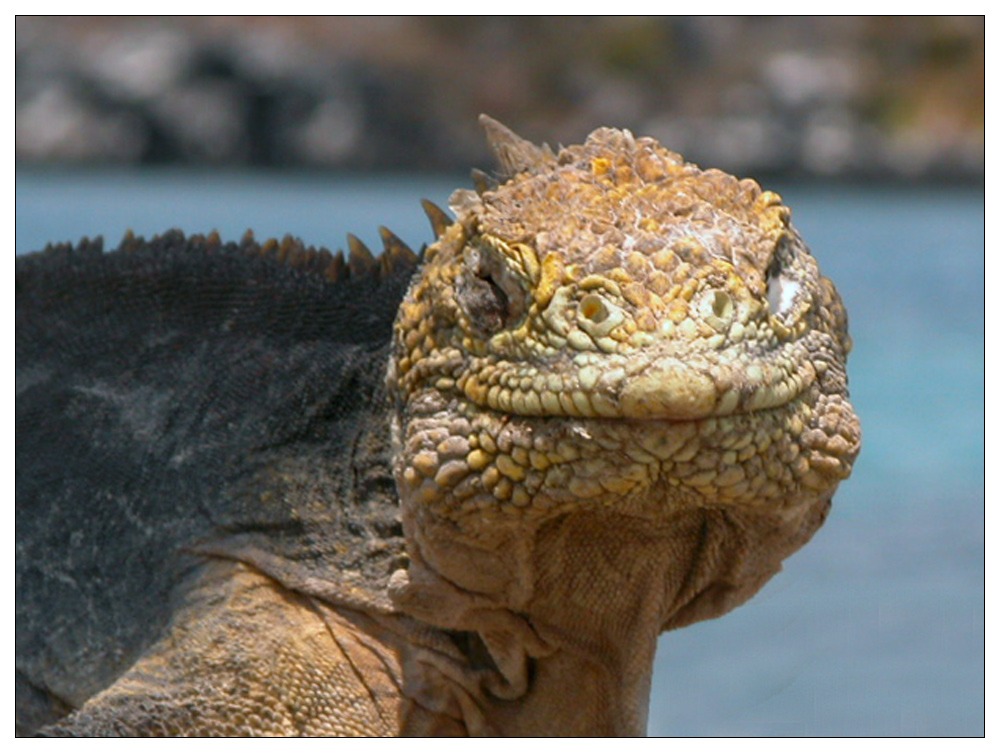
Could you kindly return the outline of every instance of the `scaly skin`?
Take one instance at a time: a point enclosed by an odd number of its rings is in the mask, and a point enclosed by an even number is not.
[[[56,250],[24,263],[24,293],[19,286],[19,442],[38,467],[19,481],[17,705],[19,731],[53,734],[373,734],[634,735],[645,733],[652,666],[659,632],[723,614],[752,596],[821,525],[860,448],[860,429],[847,395],[846,358],[850,348],[844,307],[792,226],[778,196],[715,170],[703,171],[649,139],[606,128],[556,155],[483,118],[502,171],[499,184],[479,174],[476,190],[453,195],[454,222],[429,205],[438,241],[427,250],[389,333],[391,312],[417,258],[387,231],[380,262],[353,238],[348,260],[284,243],[234,245],[170,234],[149,244],[128,237],[118,252]],[[159,595],[140,617],[127,609],[152,589]]]
[[[791,225],[779,196],[715,170],[703,171],[649,139],[610,129],[596,130],[583,145],[552,152],[525,142],[494,121],[483,119],[506,182],[452,196],[457,219],[431,248],[398,314],[388,384],[398,405],[397,478],[412,565],[395,583],[396,602],[436,625],[479,633],[514,695],[546,697],[540,685],[526,690],[527,662],[550,665],[561,655],[563,692],[551,689],[549,713],[493,723],[505,733],[573,732],[635,734],[643,731],[651,646],[658,631],[724,613],[751,596],[821,524],[836,485],[848,475],[859,448],[859,424],[847,398],[845,364],[850,347],[843,304]],[[583,665],[602,667],[599,694],[571,701]],[[442,608],[434,590],[460,592],[469,604]],[[564,720],[552,709],[575,704],[591,719]],[[483,698],[484,718],[501,714]],[[658,564],[638,577],[639,561]],[[633,551],[616,551],[634,534]]]

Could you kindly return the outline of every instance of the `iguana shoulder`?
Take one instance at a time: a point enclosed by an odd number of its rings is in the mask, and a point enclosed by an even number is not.
[[[387,233],[387,250],[378,261],[356,242],[347,259],[294,241],[223,243],[215,236],[187,238],[176,231],[148,241],[128,236],[117,249],[104,254],[98,242],[56,248],[17,260],[17,451],[16,651],[19,683],[65,708],[76,708],[123,673],[166,629],[178,608],[177,585],[190,580],[208,554],[239,560],[303,590],[338,590],[344,598],[388,610],[384,584],[404,555],[397,499],[391,477],[387,407],[382,386],[393,317],[418,258]]]

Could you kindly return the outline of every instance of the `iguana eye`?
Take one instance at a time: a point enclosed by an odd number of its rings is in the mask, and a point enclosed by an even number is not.
[[[783,257],[790,252],[785,249],[778,249],[767,271],[767,298],[770,311],[772,315],[784,318],[791,312],[801,289],[801,284],[786,272]]]
[[[489,337],[518,319],[523,314],[525,294],[518,282],[497,254],[470,245],[465,251],[465,268],[458,278],[456,287],[457,299],[469,318],[470,323],[479,334]]]
[[[488,273],[482,277],[478,274],[466,273],[458,278],[456,291],[459,301],[469,318],[472,325],[481,335],[491,335],[502,329],[510,318],[509,299],[502,289]]]

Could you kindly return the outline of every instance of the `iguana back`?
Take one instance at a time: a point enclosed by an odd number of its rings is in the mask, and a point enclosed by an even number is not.
[[[347,261],[291,240],[259,246],[249,236],[239,245],[172,232],[148,242],[127,237],[119,250],[104,254],[99,243],[57,248],[17,259],[17,450],[16,640],[18,720],[28,729],[76,706],[112,682],[164,629],[174,607],[170,593],[198,562],[194,550],[237,556],[280,578],[342,584],[358,598],[377,602],[403,548],[391,475],[383,385],[392,320],[417,259],[411,253],[387,253],[379,264],[361,250]]]

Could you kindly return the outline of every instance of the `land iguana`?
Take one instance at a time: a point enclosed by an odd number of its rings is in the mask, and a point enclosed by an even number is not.
[[[438,239],[418,257],[387,230],[377,259],[353,236],[346,259],[293,240],[235,243],[172,232],[148,241],[129,236],[110,254],[91,241],[17,259],[16,376],[16,703],[18,732],[52,735],[637,735],[645,732],[654,651],[660,632],[721,615],[750,598],[818,528],[860,448],[859,424],[848,398],[845,364],[850,345],[845,309],[790,222],[789,209],[754,182],[692,165],[653,140],[606,127],[559,151],[533,145],[486,117],[482,119],[500,171],[474,174],[476,190],[458,190],[449,202],[455,219],[425,203]]]

